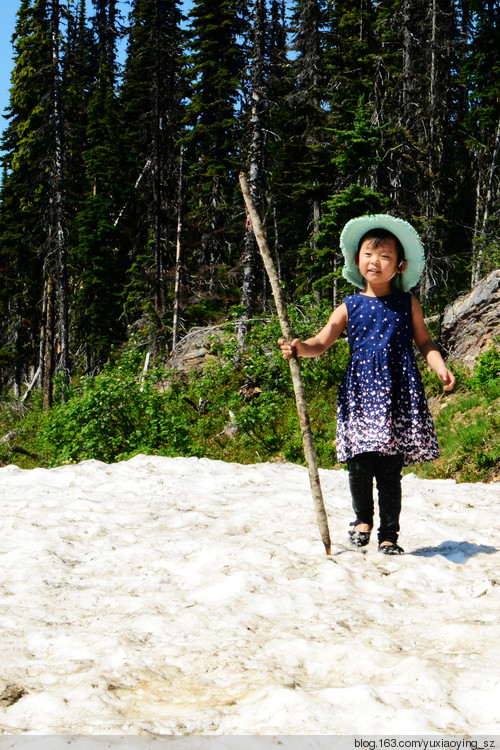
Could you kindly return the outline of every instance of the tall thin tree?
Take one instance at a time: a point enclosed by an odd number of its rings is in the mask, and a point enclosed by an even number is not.
[[[248,143],[248,181],[251,198],[261,216],[265,216],[264,195],[265,197],[266,129],[268,118],[266,49],[267,33],[267,12],[265,0],[254,0],[253,15],[250,72],[250,83],[248,92],[249,106],[249,113],[246,139]],[[254,233],[249,222],[247,222],[244,244],[242,295],[242,305],[244,309],[244,315],[240,322],[239,339],[242,344],[248,320],[252,315],[256,304],[257,269],[258,251]]]
[[[241,136],[239,117],[241,107],[243,75],[245,68],[244,39],[248,23],[245,17],[246,3],[242,0],[195,0],[189,15],[190,53],[187,59],[190,81],[186,111],[184,141],[186,157],[190,165],[190,172],[187,184],[189,202],[186,220],[199,237],[198,261],[202,271],[204,289],[198,285],[197,298],[214,298],[223,294],[217,279],[219,267],[235,262],[230,255],[235,228],[233,202],[241,156],[240,152]]]
[[[66,236],[65,201],[64,153],[63,134],[63,109],[61,95],[62,89],[61,80],[60,29],[61,8],[59,0],[51,0],[51,10],[50,21],[52,56],[53,96],[53,152],[50,187],[51,219],[49,227],[49,243],[53,244],[56,270],[58,301],[58,334],[59,356],[58,370],[67,378],[69,374],[69,329],[67,251]]]
[[[167,296],[167,276],[175,263],[177,196],[179,161],[177,143],[181,133],[182,97],[184,92],[181,69],[181,15],[177,0],[135,0],[130,15],[129,40],[124,75],[125,79],[120,95],[125,135],[131,147],[126,156],[127,188],[127,205],[122,219],[132,236],[130,278],[127,295],[127,312],[147,310],[155,317],[155,341],[163,326],[167,309],[173,308]]]

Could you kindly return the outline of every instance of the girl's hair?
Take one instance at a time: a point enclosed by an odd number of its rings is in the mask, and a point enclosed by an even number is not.
[[[374,228],[367,231],[361,238],[358,244],[358,247],[355,258],[359,261],[359,253],[362,245],[366,240],[370,240],[372,245],[376,248],[380,247],[386,239],[394,239],[397,251],[397,265],[398,269],[405,260],[405,254],[403,246],[397,236],[387,229],[379,228]],[[390,284],[393,291],[403,291],[403,287],[401,274],[397,273],[391,280]]]

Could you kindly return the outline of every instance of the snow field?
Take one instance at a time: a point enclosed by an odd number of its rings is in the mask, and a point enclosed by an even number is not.
[[[500,486],[404,477],[401,543],[407,554],[398,558],[378,554],[375,538],[364,551],[347,548],[347,527],[352,517],[346,472],[320,471],[334,554],[326,557],[316,523],[306,468],[289,464],[236,465],[204,459],[139,456],[110,466],[94,460],[50,470],[23,471],[12,465],[0,469],[2,533],[0,540],[1,598],[0,734],[133,735],[139,734],[210,735],[488,734],[498,731],[500,715],[499,594],[497,514]]]

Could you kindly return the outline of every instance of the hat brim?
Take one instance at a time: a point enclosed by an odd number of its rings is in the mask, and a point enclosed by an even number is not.
[[[342,274],[347,280],[358,287],[365,288],[366,283],[360,273],[355,261],[355,257],[358,250],[359,241],[367,231],[378,228],[385,229],[393,233],[400,241],[404,250],[407,267],[401,274],[402,285],[404,290],[408,290],[416,286],[423,270],[425,262],[424,247],[416,230],[405,220],[385,214],[375,214],[358,217],[347,222],[340,236],[340,246],[345,262]]]

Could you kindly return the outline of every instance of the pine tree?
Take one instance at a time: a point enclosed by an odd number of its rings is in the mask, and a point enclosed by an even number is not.
[[[293,78],[295,82],[289,98],[292,113],[291,134],[287,158],[293,169],[290,174],[291,186],[297,217],[304,228],[301,233],[303,238],[302,268],[306,275],[318,252],[318,238],[320,230],[321,205],[326,196],[326,184],[328,179],[329,155],[326,134],[327,122],[325,104],[327,88],[327,80],[324,59],[326,39],[326,3],[321,0],[298,0],[293,7],[292,24],[294,31],[291,47],[294,55],[292,63]]]
[[[66,381],[69,376],[69,322],[68,255],[66,221],[65,153],[62,94],[62,70],[60,36],[61,8],[59,0],[50,0],[50,22],[52,61],[52,120],[53,142],[50,170],[49,196],[50,206],[48,242],[55,261],[55,280],[58,302],[58,337],[59,359],[57,370]]]
[[[94,374],[105,361],[112,345],[124,335],[121,313],[121,295],[124,283],[125,263],[123,244],[116,221],[123,203],[121,169],[122,147],[116,85],[117,76],[116,57],[117,30],[115,0],[94,0],[95,14],[93,21],[95,34],[94,57],[97,77],[93,85],[89,108],[85,147],[82,155],[87,177],[79,213],[75,218],[77,241],[74,256],[74,271],[77,280],[73,298],[73,332],[75,343],[85,351],[85,372]]]
[[[68,244],[71,249],[77,244],[75,221],[83,201],[87,184],[87,171],[82,154],[86,151],[91,96],[97,75],[97,59],[92,31],[87,24],[86,13],[86,0],[75,0],[74,9],[67,19],[67,30],[63,42],[64,52],[62,62],[62,96],[65,149],[65,180],[67,200],[68,224]]]
[[[241,102],[241,91],[245,60],[243,41],[247,26],[243,15],[245,8],[242,1],[196,0],[189,15],[190,21],[189,35],[191,53],[188,58],[190,85],[188,93],[189,100],[186,110],[184,143],[190,170],[187,183],[189,202],[189,213],[186,219],[186,232],[191,231],[197,233],[199,246],[197,267],[202,275],[196,279],[198,286],[196,293],[198,299],[213,300],[228,296],[221,281],[217,281],[217,273],[223,264],[230,265],[235,263],[234,250],[235,235],[234,218],[234,198],[237,187],[237,177],[241,164],[240,144],[241,136],[238,116]],[[200,285],[205,279],[205,289]]]
[[[394,45],[397,39],[402,38],[402,51],[399,71],[391,54],[385,67],[385,110],[380,123],[385,130],[383,162],[389,182],[386,189],[392,200],[396,212],[420,225],[426,251],[427,261],[420,283],[420,293],[424,301],[442,288],[448,271],[445,251],[449,217],[452,201],[450,186],[454,181],[454,161],[453,152],[458,133],[453,131],[456,116],[457,90],[455,74],[459,41],[454,0],[428,0],[420,3],[404,0],[395,10],[391,2],[383,10],[384,26],[378,26],[379,37],[389,47]],[[383,185],[383,176],[381,168],[377,174]]]
[[[14,66],[8,113],[8,125],[4,133],[2,146],[5,153],[3,158],[4,176],[2,187],[2,211],[0,221],[0,243],[4,260],[2,285],[3,306],[8,310],[8,322],[3,337],[3,347],[9,350],[12,361],[16,393],[20,392],[21,380],[34,372],[39,360],[39,335],[41,322],[39,302],[44,296],[44,283],[52,260],[46,234],[50,225],[50,160],[53,153],[52,108],[53,76],[51,36],[47,3],[43,0],[23,0],[19,9],[13,41],[14,49]]]
[[[126,224],[133,238],[131,251],[132,255],[127,296],[127,314],[150,308],[158,322],[162,320],[169,306],[166,295],[167,274],[173,265],[176,233],[179,140],[181,128],[181,99],[183,92],[180,65],[181,46],[180,13],[176,0],[136,0],[132,6],[127,59],[120,99],[123,112],[124,134],[127,145],[127,167],[128,192],[126,209],[120,220]],[[153,274],[148,274],[147,269],[154,269]]]
[[[293,76],[288,56],[286,9],[284,0],[272,0],[269,15],[269,21],[267,31],[267,43],[268,65],[267,93],[268,120],[265,135],[265,154],[268,213],[267,229],[269,242],[273,242],[276,267],[279,275],[287,275],[287,268],[283,266],[283,248],[289,244],[287,230],[290,226],[289,184],[292,174],[287,160],[290,121],[292,121],[292,107],[290,95],[294,85]],[[297,263],[293,262],[293,271]],[[266,301],[263,295],[264,308]],[[264,279],[264,291],[266,287]]]
[[[423,201],[425,208],[425,222],[422,238],[427,249],[426,264],[420,282],[420,293],[423,300],[427,299],[432,291],[439,291],[443,281],[447,276],[447,259],[443,256],[442,249],[445,238],[445,226],[444,219],[446,202],[445,197],[446,183],[450,174],[450,155],[448,151],[451,132],[452,113],[454,109],[452,94],[454,86],[453,72],[456,68],[458,41],[453,0],[430,0],[427,10],[426,20],[429,30],[430,51],[427,62],[425,99],[422,108],[426,122],[426,137],[421,142],[426,143],[425,186]]]

